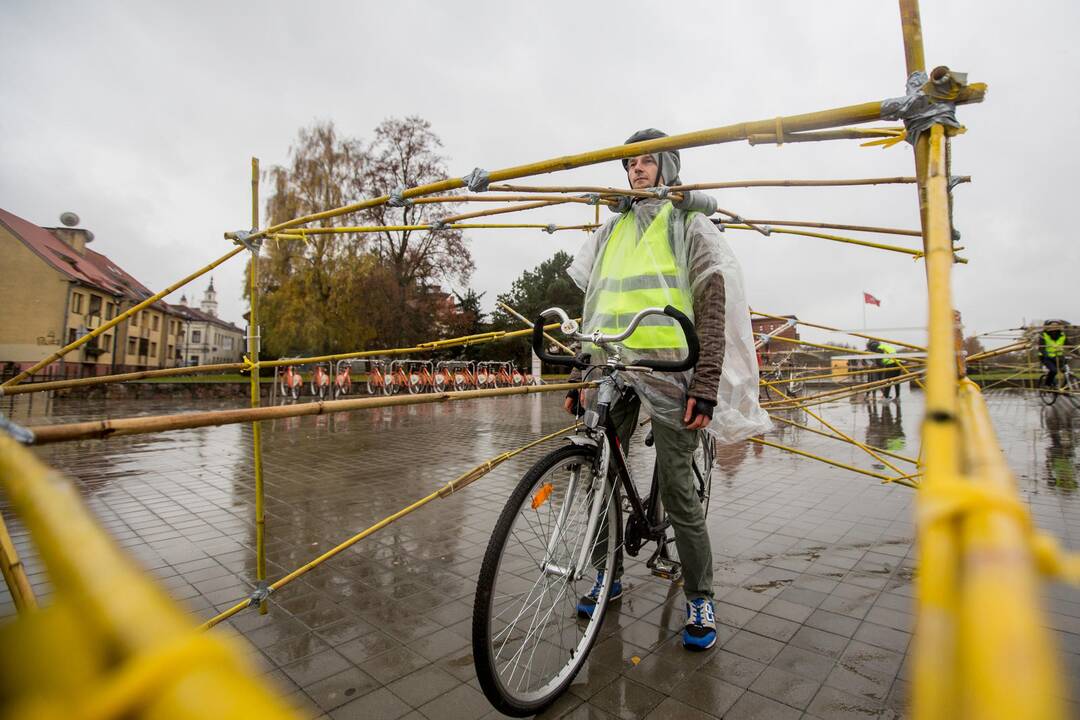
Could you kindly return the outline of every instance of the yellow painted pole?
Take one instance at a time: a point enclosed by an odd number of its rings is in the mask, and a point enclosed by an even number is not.
[[[223,256],[194,272],[108,321],[81,338],[63,347],[48,357],[10,379],[1,386],[5,388],[16,385],[34,373],[86,343],[91,339],[100,335],[141,310],[156,302],[195,279],[215,268],[244,250],[244,246],[238,246]]]
[[[1019,499],[1015,482],[996,439],[988,410],[976,383],[966,379],[960,382],[960,415],[965,451],[965,465],[972,484],[990,495],[1001,499],[1001,503],[974,504],[961,516],[963,549],[961,573],[964,579],[961,609],[962,686],[954,689],[962,698],[962,717],[983,720],[1010,720],[1023,717],[1033,720],[1064,720],[1064,688],[1055,657],[1055,648],[1040,611],[1041,601],[1037,565],[1030,541],[1030,518]],[[1016,511],[1009,511],[1006,504],[1015,503]]]
[[[358,533],[278,580],[269,586],[270,591],[276,591],[369,536],[413,512],[436,499],[447,497],[479,479],[507,460],[525,451],[573,430],[580,425],[576,423],[533,441],[514,450],[503,453],[476,466],[443,485],[442,487]],[[237,603],[218,615],[206,621],[200,628],[208,629],[231,617],[251,605],[250,600],[244,600]]]
[[[770,132],[775,129],[778,117],[771,117],[767,119],[740,123],[574,154],[492,171],[488,173],[488,183],[498,183],[508,180],[577,168],[641,155],[745,140],[750,134]],[[789,132],[825,129],[880,120],[882,101],[872,101],[859,104],[778,118]],[[255,234],[254,239],[265,237],[284,230],[382,205],[390,199],[387,194],[341,207],[299,217],[269,227]],[[410,198],[458,189],[466,185],[464,178],[449,178],[436,182],[407,189],[402,194],[402,198]],[[982,85],[971,85],[961,90],[956,100],[957,104],[981,102],[986,88]]]
[[[896,478],[870,471],[848,464],[791,447],[757,437],[750,437],[749,441],[811,459],[860,474],[881,480],[914,488],[918,486],[908,477]]]
[[[843,436],[831,433],[808,426],[780,416],[774,413],[769,413],[770,417],[773,421],[777,421],[795,427],[826,437],[850,443],[850,440]],[[876,452],[903,461],[917,465],[919,464],[919,460],[892,452],[883,448],[867,445]]]
[[[15,607],[19,613],[24,613],[38,609],[36,599],[22,563],[1,515],[0,517],[0,569],[11,594]]]
[[[922,238],[921,230],[912,230],[896,228],[847,224],[806,221],[757,219],[747,219],[746,222],[761,225],[769,225],[774,228],[786,226],[791,227],[812,227],[826,229],[833,229],[909,236]]]
[[[917,259],[923,256],[923,251],[916,249],[840,236],[829,234],[773,227],[770,233],[777,234],[782,234],[823,239],[831,241],[900,253],[910,255]],[[725,223],[723,228],[738,230],[757,230],[749,225],[739,223],[729,224]]]
[[[250,364],[250,386],[251,408],[260,407],[261,377],[259,357],[261,346],[261,331],[258,322],[258,266],[260,245],[256,243],[251,250],[249,269],[249,296],[248,353]],[[256,568],[257,583],[261,586],[266,580],[266,572],[264,480],[261,441],[261,428],[259,420],[252,420],[253,456],[255,483]],[[260,175],[258,158],[252,157],[251,162],[251,207],[252,231],[258,230],[259,222],[259,189]],[[264,600],[259,606],[260,615],[268,612],[267,605]]]
[[[239,370],[245,367],[243,363],[224,363],[220,364],[169,368],[65,380],[23,384],[3,389],[3,395],[11,395],[40,392],[77,387],[116,383],[135,380],[164,377],[172,377],[218,373],[230,370]]]

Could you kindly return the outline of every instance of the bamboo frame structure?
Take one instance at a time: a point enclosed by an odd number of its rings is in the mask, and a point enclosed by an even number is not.
[[[914,714],[921,719],[1063,717],[1061,683],[1048,635],[1039,616],[1036,578],[1039,567],[1059,568],[1066,562],[1050,557],[1021,503],[996,441],[978,386],[964,378],[964,361],[957,351],[950,285],[954,256],[948,189],[950,179],[945,162],[945,131],[939,123],[919,135],[914,144],[915,176],[845,180],[751,180],[678,186],[671,192],[744,187],[829,187],[915,183],[922,231],[789,220],[786,225],[923,236],[922,250],[779,227],[772,232],[809,236],[908,254],[925,262],[928,302],[927,361],[904,376],[857,384],[806,397],[763,403],[766,408],[807,408],[859,392],[925,378],[926,407],[920,459],[908,458],[860,443],[812,413],[831,433],[779,420],[859,447],[900,474],[895,478],[756,437],[750,441],[882,480],[917,487],[918,579],[914,654]],[[288,716],[216,639],[206,646],[190,639],[192,624],[116,552],[67,485],[11,440],[0,435],[0,483],[33,535],[60,596],[79,607],[97,637],[108,637],[119,658],[141,660],[159,673],[167,660],[181,659],[179,676],[205,690],[191,707],[179,707],[174,685],[164,682],[149,701],[161,716],[194,717],[201,704],[227,697],[245,714],[271,718]],[[489,189],[523,195],[440,194],[466,187],[465,178],[451,178],[404,190],[400,197],[418,202],[523,202],[512,206],[462,213],[446,218],[438,227],[586,230],[599,224],[599,206],[620,197],[656,197],[653,192],[586,186],[519,186],[507,181],[663,151],[740,141],[782,143],[898,135],[897,129],[850,127],[881,119],[881,102],[874,101],[833,109],[745,122],[554,158],[488,172]],[[235,410],[33,427],[37,444],[252,421],[255,464],[258,581],[266,582],[259,420],[384,407],[569,390],[590,384],[576,383],[414,396],[327,401],[300,406],[259,407],[259,369],[295,363],[299,360],[259,361],[257,300],[258,252],[253,248],[250,265],[251,308],[247,360],[239,366],[251,370],[251,407]],[[387,204],[386,194],[258,229],[258,163],[252,159],[252,233],[225,233],[243,244],[9,380],[2,389],[9,394],[191,373],[170,369],[83,380],[19,385],[32,374],[263,239],[306,240],[309,235],[438,229],[431,224],[376,227],[311,228],[308,224]],[[341,550],[435,499],[459,490],[510,456],[571,429],[567,428],[478,466],[267,587],[277,588],[305,573]],[[455,222],[563,204],[595,204],[594,222],[575,226]],[[344,353],[303,359],[308,362],[399,354],[487,342],[531,333],[526,329],[439,340],[409,348]],[[917,0],[899,0],[908,74],[926,68]],[[90,700],[90,708],[127,708],[135,682],[122,675],[117,691]],[[0,524],[0,564],[11,587],[19,586],[18,562],[5,529]],[[955,103],[981,102],[986,86],[975,83],[960,90]],[[1023,346],[1019,343],[969,357],[969,361],[991,358]],[[916,464],[917,472],[905,473],[882,456]],[[798,321],[804,325],[870,339],[874,336]],[[849,351],[837,346],[778,338],[802,346]],[[750,220],[741,229],[782,222]],[[54,613],[71,612],[63,602]],[[247,600],[226,613],[252,605]]]

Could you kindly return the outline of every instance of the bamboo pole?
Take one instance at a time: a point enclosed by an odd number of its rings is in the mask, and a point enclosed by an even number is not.
[[[828,438],[849,442],[845,437],[808,426],[780,416],[774,413],[770,413],[770,419]],[[918,459],[902,455],[896,453],[880,447],[868,445],[872,449],[877,452],[902,461],[917,465],[920,464]]]
[[[3,388],[2,395],[13,395],[87,386],[116,383],[128,381],[162,377],[185,376],[217,373],[230,370],[239,370],[244,368],[244,363],[224,363],[210,365],[170,368],[65,380],[27,383],[12,387]]]
[[[183,286],[220,265],[245,249],[242,245],[237,247],[216,260],[190,274],[163,290],[151,296],[93,330],[79,339],[63,347],[48,357],[10,379],[0,386],[4,388],[16,385],[42,368],[47,366],[54,361],[63,357],[70,351],[79,347],[125,320],[134,314],[163,298]]]
[[[1064,718],[1064,688],[1054,656],[1053,642],[1040,612],[1041,601],[1036,557],[1032,551],[1030,517],[1018,498],[1015,481],[998,444],[986,405],[977,385],[966,378],[960,382],[959,412],[966,466],[974,486],[1002,501],[975,505],[960,518],[963,552],[961,572],[964,582],[960,608],[961,620],[962,686],[953,690],[961,695],[962,717],[996,720],[1019,718]],[[1016,511],[1010,511],[1006,504],[1015,504]]]
[[[564,204],[568,201],[565,200],[546,200],[542,201],[514,205],[506,207],[463,213],[446,217],[441,220],[445,223],[454,223],[475,218],[486,217]]]
[[[918,487],[910,477],[895,478],[876,472],[865,470],[861,468],[825,457],[757,437],[750,437],[748,441],[766,446],[818,461],[840,468],[888,482],[899,484],[914,488]]]
[[[507,312],[531,328],[533,323],[509,305],[500,301],[498,304]],[[573,356],[574,352],[569,347],[562,343],[546,332],[542,333],[546,339],[567,354]]]
[[[670,187],[671,192],[680,192],[688,190],[729,189],[765,187],[819,187],[860,186],[894,184],[917,184],[917,179],[911,175],[890,177],[847,179],[766,179],[687,184]],[[490,190],[535,193],[595,193],[600,195],[622,196],[655,197],[655,192],[600,186],[532,186],[504,184],[490,186]],[[971,176],[957,176],[953,179],[962,183],[971,181]]]
[[[804,409],[810,406],[834,401],[855,395],[861,392],[877,389],[908,381],[912,378],[906,377],[898,378],[888,378],[845,387],[803,398],[794,398],[790,401],[779,400],[762,402],[760,407],[768,409],[791,409],[795,408]],[[926,372],[921,370],[911,374],[920,377]]]
[[[824,330],[843,333],[848,335],[865,339],[899,345],[919,351],[926,351],[925,347],[895,340],[891,340],[875,336],[862,333],[849,331],[826,325],[796,319],[794,320],[797,324]],[[791,319],[759,311],[750,310],[752,314],[773,319],[784,321]]]
[[[863,140],[877,138],[899,137],[905,131],[902,126],[892,127],[858,128],[843,128],[825,131],[793,133],[784,132],[779,138],[780,144],[853,139]],[[771,133],[752,134],[747,139],[750,145],[767,144],[778,144],[778,136],[775,131]]]
[[[414,225],[375,226],[348,226],[321,228],[300,228],[286,232],[273,234],[270,239],[302,240],[309,235],[348,234],[366,234],[390,231],[412,231],[433,230],[436,226],[432,224],[416,224]],[[449,223],[442,227],[450,229],[533,229],[561,231],[570,230],[594,230],[597,224],[567,225],[555,225],[536,223],[477,223],[473,224],[455,223]]]
[[[261,331],[258,322],[258,266],[260,245],[252,245],[249,269],[249,298],[248,351],[250,366],[250,393],[251,409],[260,407],[261,377],[259,356],[261,347]],[[262,584],[266,581],[265,512],[264,496],[265,492],[261,438],[261,426],[259,420],[252,420],[253,459],[255,482],[256,571],[257,583]],[[251,163],[252,230],[257,229],[259,224],[259,160],[253,156]],[[268,613],[267,605],[265,600],[258,605],[260,614]]]
[[[150,433],[302,416],[320,415],[384,407],[452,402],[483,398],[565,391],[585,387],[592,387],[596,383],[559,383],[540,386],[528,386],[429,394],[319,401],[300,405],[289,405],[111,419],[84,422],[36,426],[28,428],[35,433],[34,445],[97,438],[101,439]]]
[[[24,566],[20,558],[1,515],[0,516],[0,569],[4,578],[17,611],[22,614],[36,610],[38,606],[34,592],[26,574]]]
[[[32,452],[0,433],[0,485],[32,537],[58,599],[56,604],[73,609],[76,632],[58,634],[46,619],[23,627],[20,637],[28,641],[40,664],[48,659],[57,661],[51,672],[34,679],[39,696],[21,697],[20,709],[39,708],[38,717],[86,717],[106,699],[116,698],[117,684],[141,672],[163,654],[181,646],[194,651],[183,661],[156,667],[149,683],[142,683],[137,711],[128,706],[118,712],[97,717],[147,717],[189,720],[200,718],[283,720],[296,717],[249,666],[238,646],[228,638],[198,633],[189,616],[121,552],[113,540],[95,523],[71,482],[43,464]],[[92,692],[71,694],[79,687]],[[11,662],[11,647],[3,659]]]
[[[487,173],[487,182],[494,183],[571,169],[648,154],[745,140],[751,134],[768,132],[775,129],[778,118],[772,118],[740,123],[621,145],[504,168]],[[778,119],[791,132],[826,129],[875,121],[881,117],[881,101],[872,101],[853,105],[782,117]],[[255,234],[252,239],[258,239],[284,230],[382,205],[390,199],[388,194],[344,206],[296,218],[269,227]],[[404,190],[400,195],[406,199],[458,189],[466,185],[464,178],[448,178],[443,180]],[[957,104],[981,102],[985,94],[985,85],[977,84],[963,88],[956,99]]]
[[[828,240],[841,243],[855,245],[910,255],[916,259],[921,258],[925,253],[921,250],[867,241],[835,235],[788,229],[776,228],[771,228],[771,233],[809,237]],[[758,230],[748,225],[724,223],[724,229],[749,230]]]
[[[428,204],[464,202],[531,202],[544,201],[585,204],[595,204],[593,200],[576,195],[562,194],[546,194],[542,195],[524,194],[508,194],[492,193],[476,194],[467,193],[458,195],[431,196],[419,197],[412,200],[413,204]],[[600,199],[596,201],[602,204],[614,204],[614,200]]]
[[[482,463],[463,473],[433,492],[360,532],[268,586],[270,591],[274,592],[307,573],[357,543],[436,499],[445,498],[469,485],[490,472],[507,460],[523,452],[575,429],[580,425],[576,423],[533,441],[514,450],[503,453]],[[250,598],[240,601],[221,613],[202,624],[201,629],[209,629],[252,605]]]
[[[771,220],[756,219],[744,221],[748,223],[752,222],[759,225],[781,226],[796,227],[810,227],[828,229],[836,229],[854,231],[901,235],[921,238],[923,233],[919,230],[913,230],[882,227],[803,221],[783,220]]]

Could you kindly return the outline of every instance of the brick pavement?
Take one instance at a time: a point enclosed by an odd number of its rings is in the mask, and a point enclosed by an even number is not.
[[[575,718],[891,718],[906,714],[914,568],[911,491],[767,448],[746,445],[726,450],[719,459],[708,523],[714,548],[719,643],[712,651],[690,655],[678,645],[683,613],[680,589],[650,575],[641,562],[628,561],[624,599],[614,604],[586,668],[547,716]],[[478,718],[495,716],[476,683],[471,656],[471,610],[476,576],[494,520],[517,477],[548,448],[538,448],[511,461],[483,481],[386,529],[275,595],[269,616],[247,610],[228,624],[245,639],[253,661],[301,709],[331,718]],[[556,397],[498,399],[264,423],[269,574],[274,579],[480,461],[566,424]],[[41,448],[41,456],[76,479],[89,505],[112,535],[197,616],[206,618],[250,592],[254,575],[250,427],[232,426]],[[1037,522],[1075,550],[1080,546],[1080,508],[1075,489],[1080,420],[1043,412],[1036,398],[995,392],[989,400],[1004,447]],[[916,454],[921,397],[905,392],[901,417],[893,406],[841,402],[824,407],[828,419],[861,440]],[[1080,598],[1075,591],[1048,584],[1046,603],[1070,677],[1080,677]],[[163,410],[156,403],[37,402],[32,415],[69,420]],[[873,461],[852,447],[796,429],[777,427],[772,439],[870,469]],[[11,525],[38,593],[47,598],[49,587],[17,521]],[[632,451],[637,478],[646,483],[651,459],[639,436]],[[13,614],[9,596],[1,589],[0,618]],[[26,421],[26,403],[15,405],[15,418]]]

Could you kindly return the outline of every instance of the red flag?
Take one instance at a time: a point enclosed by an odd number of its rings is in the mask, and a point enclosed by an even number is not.
[[[881,301],[869,293],[864,291],[864,304],[872,304],[880,307]]]

